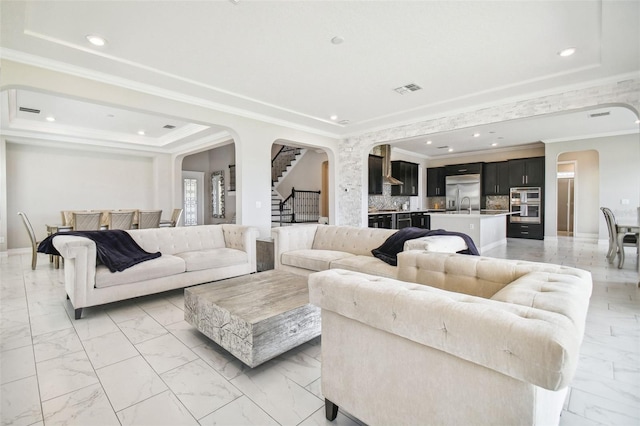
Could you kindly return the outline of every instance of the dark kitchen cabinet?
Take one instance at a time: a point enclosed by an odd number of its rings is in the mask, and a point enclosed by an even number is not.
[[[445,167],[439,167],[435,168],[427,168],[427,197],[431,197],[444,196],[446,195],[445,189],[446,189],[445,183],[445,179],[446,175]]]
[[[509,179],[509,164],[506,160],[502,162],[485,163],[483,167],[482,180],[482,189],[483,187],[482,195],[509,195],[510,186]]]
[[[430,229],[430,215],[426,212],[412,212],[411,215],[411,226],[414,227],[426,229]]]
[[[391,161],[391,176],[403,182],[401,185],[393,185],[391,188],[391,196],[418,196],[418,169],[419,165],[414,163],[403,161]]]
[[[509,185],[512,187],[544,187],[545,167],[545,157],[534,157],[530,158],[509,160]]]
[[[368,193],[371,195],[381,195],[383,192],[383,178],[382,174],[383,166],[383,157],[378,156],[374,155],[369,155],[368,160]]]
[[[368,227],[373,228],[379,228],[392,229],[393,223],[392,214],[371,214],[368,218]]]
[[[509,223],[507,230],[507,237],[514,238],[519,238],[536,239],[540,240],[544,239],[544,235],[543,224],[519,223]]]
[[[468,163],[466,164],[461,164],[449,165],[445,166],[446,172],[446,176],[464,175],[471,174],[481,174],[482,172],[483,163]]]

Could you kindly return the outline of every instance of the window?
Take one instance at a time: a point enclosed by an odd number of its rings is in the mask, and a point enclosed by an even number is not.
[[[197,179],[190,178],[186,178],[183,180],[184,184],[184,226],[192,226],[197,225]]]

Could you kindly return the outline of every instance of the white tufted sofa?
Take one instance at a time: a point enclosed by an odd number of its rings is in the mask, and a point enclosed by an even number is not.
[[[452,254],[407,251],[398,256],[398,280],[342,270],[329,270],[309,275],[310,301],[322,309],[322,392],[326,400],[327,418],[333,420],[339,406],[367,424],[446,424],[459,425],[486,424],[507,425],[524,424],[535,425],[558,424],[567,389],[576,369],[592,285],[591,275],[587,271],[556,265]]]
[[[158,228],[127,231],[136,243],[149,252],[161,252],[162,256],[133,266],[121,272],[110,272],[106,266],[96,263],[96,245],[92,240],[83,237],[59,235],[53,238],[53,244],[63,257],[65,262],[65,286],[66,292],[75,310],[76,320],[81,317],[83,308],[193,285],[247,274],[256,272],[256,241],[258,230],[252,227],[230,224]]]
[[[313,224],[282,227],[272,229],[272,235],[274,242],[274,263],[275,269],[282,269],[296,274],[307,275],[313,272],[337,268],[355,271],[360,271],[387,277],[396,277],[396,268],[374,257],[371,251],[385,242],[387,238],[396,232],[396,230]]]

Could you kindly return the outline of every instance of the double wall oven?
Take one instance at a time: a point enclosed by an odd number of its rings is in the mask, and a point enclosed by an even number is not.
[[[542,193],[540,187],[518,187],[510,189],[510,208],[511,212],[519,214],[512,214],[509,220],[513,223],[530,223],[537,224],[541,223],[542,207]]]

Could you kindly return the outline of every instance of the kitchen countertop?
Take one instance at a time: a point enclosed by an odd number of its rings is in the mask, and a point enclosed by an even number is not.
[[[475,210],[470,212],[465,210],[457,211],[452,211],[434,212],[430,214],[441,216],[469,216],[473,217],[484,216],[506,216],[514,214],[518,214],[520,212],[512,212],[508,210],[481,210]]]
[[[369,211],[368,215],[385,214],[412,213],[421,212],[426,212],[435,215],[452,215],[481,216],[505,216],[517,213],[511,212],[508,210],[493,210],[485,209],[479,210],[474,210],[470,213],[466,210],[461,210],[460,212],[454,211],[439,210],[429,209],[420,209],[416,210],[385,210]]]

